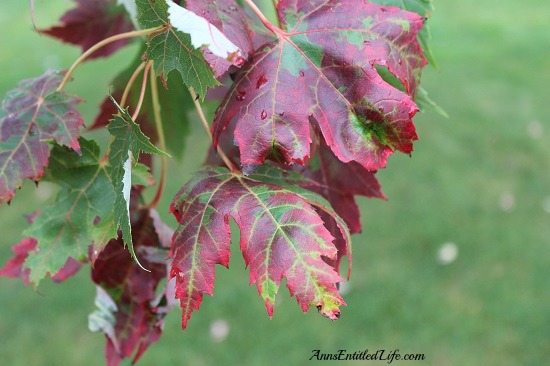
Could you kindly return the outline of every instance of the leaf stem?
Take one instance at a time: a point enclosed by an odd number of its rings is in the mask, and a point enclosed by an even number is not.
[[[264,25],[267,28],[277,36],[281,33],[281,29],[272,24],[265,16],[257,6],[252,0],[244,0],[244,1],[252,10],[258,17]]]
[[[139,98],[138,103],[135,110],[133,115],[132,116],[132,120],[136,120],[139,115],[143,102],[147,85],[147,80],[152,61],[147,62],[147,63],[145,67],[145,72],[144,70],[142,85]],[[161,149],[165,150],[164,147]]]
[[[277,16],[278,27],[281,28],[282,24],[281,26],[281,21],[278,15],[277,7],[278,5],[278,0],[272,0],[273,6],[275,10],[276,18]]]
[[[151,34],[161,29],[161,27],[156,27],[143,30],[127,32],[112,36],[101,41],[93,46],[85,52],[75,61],[71,67],[67,72],[61,84],[57,89],[57,91],[61,91],[65,86],[75,69],[92,54],[99,49],[104,46],[118,40],[129,38],[137,37]]]
[[[190,87],[189,90],[193,99],[196,108],[203,126],[212,141],[213,139],[210,127],[203,110],[198,99],[198,95],[192,87]],[[220,146],[217,146],[217,151],[221,158],[225,164],[231,171],[233,173],[237,175],[241,174],[238,168],[235,167],[235,166]]]
[[[125,106],[130,91],[133,85],[139,74],[145,67],[145,63],[141,63],[136,69],[131,77],[128,82],[125,88],[121,99],[119,104],[124,110]]]
[[[151,86],[151,91],[153,110],[155,125],[159,139],[159,143],[161,150],[166,151],[166,146],[165,137],[161,114],[161,108],[158,91],[158,85],[155,72],[149,73]],[[147,206],[148,209],[156,208],[162,195],[164,189],[167,169],[167,156],[163,154],[161,157],[161,175],[157,192],[153,200]],[[152,62],[148,63],[152,65]]]

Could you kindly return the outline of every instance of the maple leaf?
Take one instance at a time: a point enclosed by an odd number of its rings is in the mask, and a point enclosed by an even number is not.
[[[195,13],[201,15],[211,24],[222,32],[231,41],[237,46],[241,53],[241,60],[245,60],[254,52],[253,39],[254,35],[249,25],[252,21],[242,8],[237,4],[235,0],[186,0],[186,7]],[[209,63],[217,78],[222,76],[234,63],[222,57],[217,56],[205,48],[204,53],[205,58]],[[239,66],[241,61],[236,59]]]
[[[131,255],[137,260],[134,250],[132,240],[130,218],[130,193],[132,185],[132,168],[133,162],[138,160],[141,152],[152,154],[159,154],[168,155],[154,146],[150,141],[148,137],[144,135],[140,129],[139,125],[134,122],[128,112],[120,107],[111,96],[112,101],[118,109],[120,114],[115,114],[108,127],[109,132],[114,138],[110,145],[110,151],[108,157],[108,161],[111,167],[110,176],[114,186],[115,195],[113,215],[115,227],[121,229],[124,242],[128,245]]]
[[[167,88],[158,88],[159,101],[161,105],[161,117],[165,134],[167,150],[177,158],[181,157],[185,148],[185,137],[190,133],[190,120],[187,112],[194,107],[193,101],[189,92],[182,83],[180,77],[176,73],[167,82]],[[154,121],[154,109],[150,98],[144,98],[140,112],[135,122],[140,125],[140,129],[149,137],[153,143],[157,142],[158,138]],[[121,100],[125,88],[129,79],[142,61],[141,56],[144,52],[140,51],[133,64],[117,76],[113,81],[111,90],[112,96],[115,100]],[[118,113],[118,109],[108,95],[101,104],[99,113],[90,129],[95,129],[107,126],[113,115]],[[141,88],[141,83],[135,82],[129,92],[126,105],[121,106],[126,109],[127,105],[134,106],[138,104]]]
[[[83,53],[99,42],[111,36],[130,31],[134,28],[123,7],[116,4],[114,0],[73,0],[78,6],[68,12],[60,18],[62,24],[40,32],[59,39],[65,42],[80,46]],[[87,58],[90,59],[101,57],[107,57],[118,50],[129,42],[129,39],[123,39],[111,43],[101,48]]]
[[[89,322],[91,330],[102,330],[106,335],[105,355],[108,365],[117,365],[125,358],[130,357],[135,353],[132,363],[136,363],[150,345],[158,340],[162,332],[164,317],[174,303],[173,291],[168,288],[174,284],[169,284],[158,299],[156,293],[161,280],[167,277],[166,249],[161,249],[170,243],[163,242],[159,229],[158,216],[153,210],[132,211],[132,235],[138,258],[151,272],[143,271],[124,248],[124,244],[121,238],[111,240],[97,258],[92,269],[92,280],[105,291],[99,290],[96,304],[99,303],[99,310],[90,315]]]
[[[320,312],[331,319],[336,319],[340,316],[339,305],[345,305],[334,285],[342,279],[321,257],[335,258],[336,249],[332,243],[332,238],[315,209],[326,211],[337,217],[326,201],[314,193],[291,184],[287,184],[284,175],[290,173],[267,167],[266,169],[249,177],[234,175],[224,168],[207,168],[201,171],[179,191],[170,207],[180,224],[174,236],[170,256],[173,260],[170,275],[176,278],[176,296],[180,301],[182,309],[182,325],[185,329],[192,312],[200,306],[204,293],[212,295],[215,263],[228,266],[230,251],[230,239],[229,216],[235,220],[241,231],[240,247],[246,263],[250,268],[250,281],[256,284],[260,296],[264,299],[269,315],[273,316],[273,306],[283,275],[287,280],[287,286],[304,312],[312,305],[317,306]],[[340,228],[348,239],[349,234],[343,222]]]
[[[9,202],[15,194],[16,190],[21,187],[26,178],[36,181],[40,180],[48,163],[50,149],[47,141],[51,140],[79,151],[79,127],[84,124],[80,114],[76,109],[76,105],[82,101],[79,97],[56,91],[66,72],[49,70],[39,78],[23,80],[17,88],[7,93],[0,111],[0,202],[5,201]]]
[[[50,163],[43,180],[58,184],[61,188],[56,198],[55,203],[45,208],[34,220],[33,224],[25,230],[24,235],[36,239],[38,243],[35,251],[31,252],[25,262],[25,267],[30,269],[29,280],[36,285],[48,273],[57,273],[70,256],[78,261],[85,261],[88,257],[89,246],[93,244],[95,251],[101,250],[108,240],[116,236],[112,213],[115,196],[107,168],[107,164],[101,157],[99,147],[96,142],[79,138],[82,153],[80,156],[75,152],[56,144],[51,152]]]
[[[136,4],[138,9],[138,21],[143,28],[152,28],[162,26],[165,28],[163,32],[150,36],[148,42],[148,46],[146,54],[148,59],[154,61],[153,68],[156,74],[161,76],[164,80],[168,80],[169,73],[176,69],[181,75],[183,83],[189,87],[193,87],[203,99],[206,94],[207,88],[216,86],[218,84],[208,63],[204,58],[200,49],[196,49],[192,44],[190,36],[174,28],[169,21],[168,8],[168,3],[164,0],[136,0]]]
[[[213,133],[216,144],[222,131],[233,118],[238,119],[234,138],[241,149],[241,162],[245,167],[261,164],[269,155],[278,155],[283,161],[303,163],[310,156],[310,120],[319,125],[324,137],[334,153],[343,162],[356,161],[368,170],[376,170],[385,166],[388,157],[396,150],[408,153],[412,152],[412,142],[417,138],[412,118],[418,109],[409,95],[390,86],[378,74],[375,65],[385,65],[405,87],[408,93],[414,96],[422,68],[426,63],[416,37],[423,24],[422,18],[416,14],[394,8],[387,8],[357,0],[343,2],[334,0],[302,1],[282,1],[278,3],[279,18],[285,30],[275,30],[278,39],[259,48],[250,62],[238,73],[234,84],[216,113],[213,125]]]

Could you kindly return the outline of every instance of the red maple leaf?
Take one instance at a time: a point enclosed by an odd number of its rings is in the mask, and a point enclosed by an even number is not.
[[[60,19],[62,24],[40,32],[59,39],[65,42],[80,46],[84,52],[99,42],[111,36],[130,31],[134,28],[123,7],[119,5],[113,0],[72,0],[77,3],[77,7],[64,14]],[[111,43],[101,48],[87,58],[90,59],[109,56],[128,43],[130,39],[123,39]]]
[[[182,324],[184,329],[193,311],[199,308],[204,294],[212,294],[215,276],[214,268],[217,263],[228,267],[230,252],[229,216],[236,221],[241,231],[240,247],[246,263],[250,268],[250,282],[256,284],[260,296],[264,299],[268,314],[272,316],[275,297],[283,276],[287,278],[287,287],[305,312],[311,305],[317,306],[322,314],[335,320],[340,316],[339,305],[345,305],[334,285],[342,280],[335,271],[323,261],[323,257],[335,259],[336,249],[332,243],[333,238],[325,227],[323,221],[315,209],[329,212],[333,217],[337,217],[328,204],[313,193],[299,187],[285,184],[284,176],[291,173],[267,167],[265,171],[246,177],[234,175],[224,168],[206,168],[180,190],[170,208],[180,224],[174,237],[170,255],[173,259],[170,276],[176,278],[176,297],[180,299],[182,310]],[[345,224],[341,221],[339,229],[349,238]]]
[[[81,115],[76,109],[76,105],[82,101],[79,97],[56,91],[66,72],[49,70],[42,77],[21,81],[17,88],[7,93],[0,111],[0,141],[2,148],[0,155],[0,201],[10,201],[15,194],[16,189],[20,188],[26,178],[39,181],[44,173],[44,168],[48,165],[50,150],[47,140],[55,140],[58,144],[67,146],[79,152],[80,147],[78,141],[80,127],[84,124]]]
[[[234,137],[241,149],[241,163],[245,166],[259,165],[271,155],[276,155],[286,162],[304,163],[310,156],[310,120],[317,124],[332,151],[343,162],[355,161],[368,170],[376,170],[385,166],[388,157],[396,150],[408,153],[412,152],[412,142],[417,139],[412,119],[418,109],[410,96],[387,84],[376,71],[376,65],[386,66],[401,82],[409,94],[414,95],[422,68],[427,64],[417,40],[417,35],[423,24],[422,18],[416,14],[391,7],[383,7],[360,0],[339,1],[335,0],[281,0],[278,4],[278,15],[284,30],[273,28],[277,39],[260,47],[249,62],[238,73],[234,84],[216,113],[212,130],[216,145],[223,130],[233,118],[238,119]]]

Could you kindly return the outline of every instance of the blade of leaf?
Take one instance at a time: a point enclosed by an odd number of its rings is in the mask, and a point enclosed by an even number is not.
[[[110,149],[108,157],[108,161],[111,167],[110,176],[113,183],[115,191],[114,210],[113,209],[115,227],[121,229],[124,241],[128,246],[130,252],[133,258],[137,260],[132,241],[130,218],[131,169],[133,160],[137,161],[141,152],[152,154],[156,154],[169,155],[159,149],[151,143],[148,137],[143,134],[138,124],[136,124],[126,110],[122,109],[115,100],[111,97],[112,101],[120,112],[120,115],[116,113],[108,126],[109,133],[114,137],[110,145]]]
[[[322,314],[332,319],[339,318],[338,305],[345,305],[334,286],[341,279],[331,266],[323,261],[323,257],[334,258],[337,250],[332,243],[333,238],[324,226],[323,221],[312,207],[325,208],[331,207],[323,198],[308,190],[292,185],[283,186],[258,180],[261,176],[242,177],[234,175],[225,168],[207,168],[200,172],[180,190],[171,206],[171,211],[181,224],[174,237],[170,255],[173,259],[171,277],[176,277],[176,295],[180,300],[183,312],[181,325],[185,328],[192,312],[200,306],[204,293],[212,294],[215,264],[228,265],[230,236],[228,217],[233,217],[242,232],[240,245],[245,261],[250,268],[251,283],[255,283],[259,293],[265,302],[269,315],[272,316],[275,297],[283,276],[287,278],[287,287],[305,312],[311,305],[318,306]],[[345,232],[348,228],[340,221]]]
[[[343,162],[356,161],[369,171],[385,167],[388,157],[396,151],[411,153],[417,136],[412,118],[418,110],[411,97],[416,93],[422,68],[427,64],[416,36],[423,25],[422,17],[413,13],[357,0],[343,2],[335,0],[321,1],[300,0],[296,1],[280,0],[277,11],[285,30],[278,32],[278,39],[261,47],[237,75],[234,84],[216,113],[213,125],[214,141],[216,145],[220,135],[233,118],[237,119],[235,139],[241,150],[241,163],[246,167],[260,165],[267,157],[276,156],[278,161],[303,164],[309,157],[311,140],[310,121],[318,124],[326,141],[336,156]],[[385,65],[405,87],[406,93],[388,85],[378,74],[375,65]]]
[[[220,84],[214,78],[212,70],[204,58],[201,50],[198,50],[192,45],[190,36],[172,27],[168,18],[168,3],[164,0],[136,0],[136,4],[138,9],[138,21],[144,29],[165,26],[165,31],[159,34],[155,34],[148,40],[147,59],[154,61],[153,68],[156,74],[168,80],[170,71],[178,70],[181,75],[184,84],[195,89],[203,99],[206,94],[207,88],[213,87]]]
[[[83,100],[76,96],[55,91],[65,76],[65,71],[48,70],[42,77],[20,81],[17,88],[7,93],[0,111],[0,202],[4,201],[9,202],[15,194],[16,190],[21,187],[26,177],[38,182],[44,173],[44,169],[48,164],[51,149],[46,141],[51,140],[80,152],[80,147],[78,141],[80,135],[79,128],[84,125],[82,118],[76,107]]]
[[[57,273],[67,261],[70,256],[79,262],[88,259],[89,246],[93,244],[97,252],[106,245],[107,240],[116,236],[116,230],[112,223],[113,218],[112,213],[115,196],[106,163],[102,158],[99,147],[96,142],[80,138],[79,142],[82,152],[80,156],[75,152],[56,144],[52,150],[49,166],[44,177],[47,181],[58,184],[61,188],[56,198],[55,203],[45,208],[34,220],[33,224],[23,232],[25,236],[35,238],[38,243],[36,249],[30,253],[23,266],[30,269],[29,280],[36,285],[48,273]]]

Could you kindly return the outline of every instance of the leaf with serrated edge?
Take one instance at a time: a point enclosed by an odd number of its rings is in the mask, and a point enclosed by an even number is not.
[[[31,252],[25,262],[25,267],[30,269],[30,281],[36,285],[48,273],[57,273],[70,256],[78,261],[87,260],[89,247],[92,243],[97,250],[102,249],[106,243],[105,239],[109,239],[116,236],[116,231],[112,223],[112,210],[115,197],[106,163],[101,157],[99,147],[96,142],[80,138],[79,142],[81,147],[82,155],[58,145],[53,148],[48,169],[43,180],[58,184],[61,188],[56,198],[55,203],[45,208],[34,220],[33,224],[24,231],[24,235],[35,238],[38,243],[35,251]]]
[[[48,70],[42,77],[20,81],[17,88],[7,93],[0,111],[0,202],[5,201],[9,202],[15,194],[16,190],[21,187],[26,178],[36,181],[40,180],[48,163],[50,154],[50,148],[47,141],[52,140],[78,151],[80,147],[78,141],[80,127],[84,124],[81,116],[75,107],[82,101],[79,97],[56,91],[65,75],[65,71]]]
[[[277,172],[271,171],[246,177],[234,175],[224,168],[208,168],[201,171],[182,188],[173,201],[171,208],[180,225],[174,236],[170,256],[172,260],[171,277],[176,277],[176,297],[180,299],[182,310],[182,325],[185,329],[192,312],[199,307],[205,293],[212,294],[215,264],[229,265],[230,241],[229,216],[235,220],[241,231],[240,247],[246,263],[250,268],[250,281],[256,284],[260,296],[264,299],[268,314],[272,317],[275,297],[283,276],[287,278],[287,286],[304,312],[312,305],[317,306],[322,314],[335,320],[340,316],[339,305],[345,305],[334,285],[342,279],[330,266],[323,261],[322,257],[334,258],[337,250],[332,243],[333,238],[324,226],[323,222],[313,207],[328,210],[330,206],[322,197],[297,186],[287,187],[272,183],[264,183],[264,179],[273,182],[277,177]],[[344,223],[342,229],[348,233]],[[281,177],[278,182],[285,183]]]
[[[156,74],[161,76],[167,81],[169,77],[169,73],[173,70],[178,70],[183,80],[183,83],[189,87],[193,87],[203,100],[206,94],[207,88],[217,86],[218,84],[209,65],[204,58],[200,49],[197,49],[193,46],[189,35],[179,31],[170,24],[168,17],[168,6],[165,0],[136,0],[136,4],[138,9],[138,20],[142,28],[147,29],[161,26],[165,26],[165,32],[151,36],[148,41],[147,59],[154,61],[153,67]]]
[[[232,87],[216,113],[213,128],[215,144],[223,130],[234,117],[238,120],[234,138],[241,149],[241,163],[245,166],[259,165],[271,155],[280,156],[282,161],[303,163],[310,155],[310,122],[318,124],[328,144],[342,162],[356,161],[368,170],[376,170],[386,166],[388,157],[397,150],[410,154],[417,136],[412,118],[418,110],[411,97],[416,92],[421,72],[426,63],[416,36],[423,25],[422,18],[417,14],[390,7],[383,7],[359,0],[341,1],[334,0],[296,1],[281,0],[278,4],[279,18],[285,30],[278,33],[278,39],[261,47],[246,66],[240,70]],[[375,64],[387,66],[405,87],[408,93],[404,93],[384,82],[375,68]]]
[[[132,242],[130,219],[130,200],[132,160],[137,161],[141,152],[152,154],[159,154],[168,155],[154,146],[150,141],[148,137],[144,135],[140,129],[139,125],[134,122],[126,110],[122,109],[112,97],[113,102],[118,108],[120,115],[114,115],[108,127],[110,134],[114,137],[110,145],[110,149],[108,159],[111,169],[110,174],[115,190],[114,211],[113,209],[115,227],[121,229],[124,241],[128,246],[133,258],[137,260],[134,250]]]

